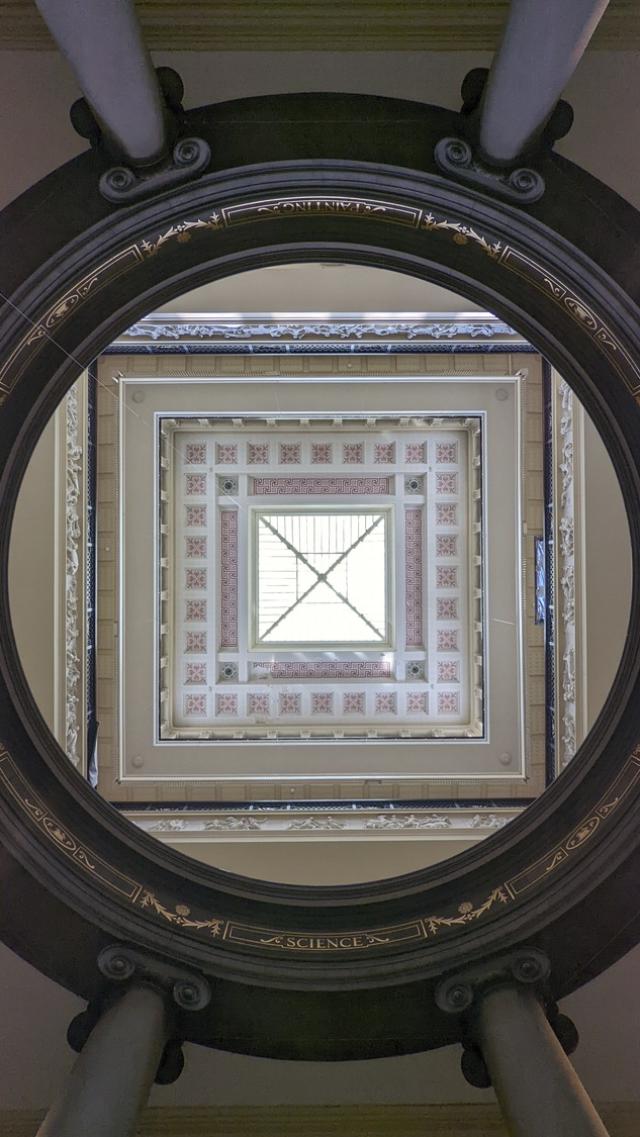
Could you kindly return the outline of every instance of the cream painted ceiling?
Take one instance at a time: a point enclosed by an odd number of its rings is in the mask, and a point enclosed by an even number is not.
[[[162,305],[160,311],[183,313],[220,314],[277,313],[279,318],[295,309],[296,313],[367,313],[372,316],[378,313],[393,314],[398,317],[405,313],[479,311],[478,305],[433,283],[419,280],[404,274],[380,269],[373,270],[364,266],[310,263],[275,266],[246,272],[201,286]]]
[[[152,50],[197,51],[406,51],[495,51],[508,8],[508,0],[445,0],[385,0],[349,0],[337,3],[320,3],[316,0],[232,0],[139,0],[136,4],[147,46]],[[50,50],[53,44],[33,0],[0,0],[0,48],[15,50]],[[591,49],[636,51],[640,46],[640,11],[636,0],[612,0],[591,42]]]

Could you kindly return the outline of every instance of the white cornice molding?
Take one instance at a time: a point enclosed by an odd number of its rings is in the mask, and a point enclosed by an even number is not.
[[[207,313],[159,313],[149,314],[122,333],[114,343],[111,349],[129,350],[133,344],[248,344],[349,343],[361,345],[383,343],[390,346],[426,342],[461,343],[486,342],[502,343],[505,347],[526,345],[521,335],[489,313],[377,313],[373,316],[361,313],[315,313],[301,314],[257,313],[235,318],[233,314],[214,315]]]
[[[301,838],[310,835],[329,837],[339,832],[341,839],[377,839],[383,836],[443,840],[473,840],[504,827],[522,812],[521,807],[502,808],[464,807],[397,809],[378,807],[341,810],[339,806],[293,809],[261,808],[228,810],[136,809],[132,802],[132,808],[125,811],[128,819],[146,832],[161,835],[163,840],[171,840],[172,835],[182,841],[192,839],[201,841],[204,835],[208,841],[236,839],[282,839]]]

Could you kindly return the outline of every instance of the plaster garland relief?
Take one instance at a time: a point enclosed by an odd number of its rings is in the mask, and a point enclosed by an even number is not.
[[[556,559],[557,579],[559,583],[559,618],[556,628],[558,664],[556,670],[558,678],[557,704],[559,767],[564,768],[575,755],[577,744],[577,701],[576,678],[577,627],[576,616],[576,481],[575,472],[576,450],[576,407],[573,394],[568,384],[556,376],[554,380],[556,388],[554,446],[557,477],[556,512],[558,537]]]
[[[84,446],[80,395],[81,379],[69,391],[65,400],[65,442],[64,465],[65,491],[65,561],[64,636],[65,659],[64,664],[64,735],[66,754],[77,768],[83,763],[84,712],[84,659],[85,655],[83,617],[84,595],[84,557],[83,538],[84,534],[83,513]]]

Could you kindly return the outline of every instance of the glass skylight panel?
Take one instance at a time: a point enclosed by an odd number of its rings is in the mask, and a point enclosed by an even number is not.
[[[321,511],[309,509],[304,511],[256,512],[255,521],[256,645],[343,645],[388,646],[388,623],[390,571],[388,511]]]

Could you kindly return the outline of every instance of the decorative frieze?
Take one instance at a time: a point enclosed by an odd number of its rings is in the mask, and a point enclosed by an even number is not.
[[[451,807],[433,809],[422,807],[412,809],[348,808],[298,808],[276,809],[267,807],[224,811],[218,810],[126,810],[127,817],[145,831],[170,839],[172,835],[183,841],[206,834],[208,839],[241,837],[292,837],[306,833],[327,834],[339,833],[346,838],[366,837],[370,839],[382,834],[400,834],[404,837],[441,838],[445,834],[450,838],[473,839],[501,829],[520,814],[521,808],[514,803],[513,808]]]
[[[238,344],[244,351],[249,343],[253,349],[261,344],[291,345],[316,343],[333,345],[339,350],[341,343],[349,346],[382,343],[393,346],[396,351],[404,344],[418,344],[423,341],[449,344],[472,343],[480,341],[499,341],[506,345],[523,345],[522,337],[505,323],[485,313],[463,318],[450,313],[423,314],[411,320],[400,320],[391,316],[387,319],[373,319],[361,314],[354,314],[331,320],[306,316],[300,319],[283,320],[259,314],[245,316],[242,320],[234,320],[228,317],[199,314],[188,317],[180,314],[156,313],[143,318],[120,335],[113,347],[126,351],[134,344],[171,344],[208,343],[212,348],[224,344]]]
[[[560,768],[564,768],[576,753],[578,712],[576,680],[576,654],[578,649],[576,579],[576,405],[570,386],[556,376],[554,449],[557,485],[555,497],[556,513],[556,577],[558,584],[558,618],[556,622],[556,651],[558,747]]]

